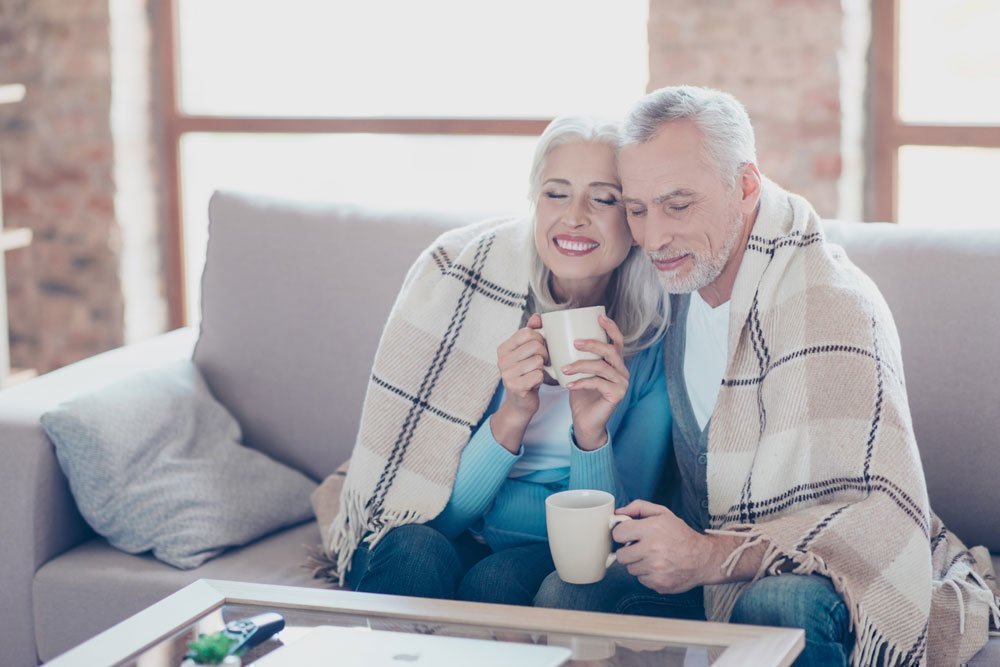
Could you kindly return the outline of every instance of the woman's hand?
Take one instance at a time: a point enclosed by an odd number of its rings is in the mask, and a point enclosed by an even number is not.
[[[500,370],[505,392],[502,404],[490,419],[491,428],[495,439],[513,454],[519,451],[525,429],[539,408],[538,388],[544,381],[543,365],[548,362],[548,352],[543,337],[538,331],[542,326],[539,314],[532,314],[526,326],[516,332],[497,348],[498,366]]]
[[[607,441],[606,425],[612,414],[627,392],[629,375],[623,356],[624,343],[622,334],[615,322],[603,314],[598,321],[608,335],[610,343],[589,339],[579,339],[574,342],[576,348],[600,355],[601,359],[577,361],[562,368],[563,373],[570,375],[577,373],[591,373],[594,377],[572,381],[567,385],[577,446],[586,451],[592,451],[604,445]]]

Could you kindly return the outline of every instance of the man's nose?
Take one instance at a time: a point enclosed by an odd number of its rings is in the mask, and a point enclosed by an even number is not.
[[[663,249],[671,244],[675,235],[675,231],[669,221],[663,219],[657,216],[649,215],[644,222],[642,236],[644,249],[650,252],[654,252]]]

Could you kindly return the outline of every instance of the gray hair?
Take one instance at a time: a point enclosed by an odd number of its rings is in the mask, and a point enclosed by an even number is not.
[[[608,290],[607,314],[619,326],[624,338],[625,355],[629,356],[653,344],[661,337],[669,322],[669,302],[659,282],[655,268],[641,248],[632,247],[622,264],[613,272]],[[532,226],[536,224],[534,208],[541,191],[541,180],[547,156],[557,146],[576,141],[602,142],[617,149],[620,140],[619,123],[611,120],[582,116],[561,116],[554,119],[546,128],[537,142],[530,173],[528,191],[532,209]],[[550,290],[551,271],[540,258],[531,233],[528,246],[531,259],[530,290],[534,308],[541,313],[575,306],[573,303],[561,303]]]
[[[620,146],[650,141],[665,123],[680,120],[691,120],[703,133],[706,157],[729,186],[735,186],[737,176],[743,165],[757,162],[754,131],[745,107],[731,94],[714,89],[684,85],[661,88],[645,95],[633,107],[623,124]]]

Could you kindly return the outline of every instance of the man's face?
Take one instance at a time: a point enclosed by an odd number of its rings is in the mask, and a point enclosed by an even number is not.
[[[665,124],[649,143],[627,145],[620,151],[619,164],[628,223],[636,242],[649,253],[665,290],[670,293],[687,293],[711,285],[721,274],[742,236],[744,207],[741,187],[729,187],[703,154],[701,132],[692,121],[676,121]]]

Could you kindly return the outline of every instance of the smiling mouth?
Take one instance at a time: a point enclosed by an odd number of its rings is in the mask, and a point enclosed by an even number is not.
[[[660,271],[671,271],[677,269],[681,264],[685,260],[690,256],[690,253],[681,255],[671,258],[653,258],[652,261],[656,268]]]
[[[569,256],[581,256],[589,254],[598,248],[600,244],[590,239],[584,238],[571,238],[562,236],[558,236],[552,239],[557,250],[562,254]]]

